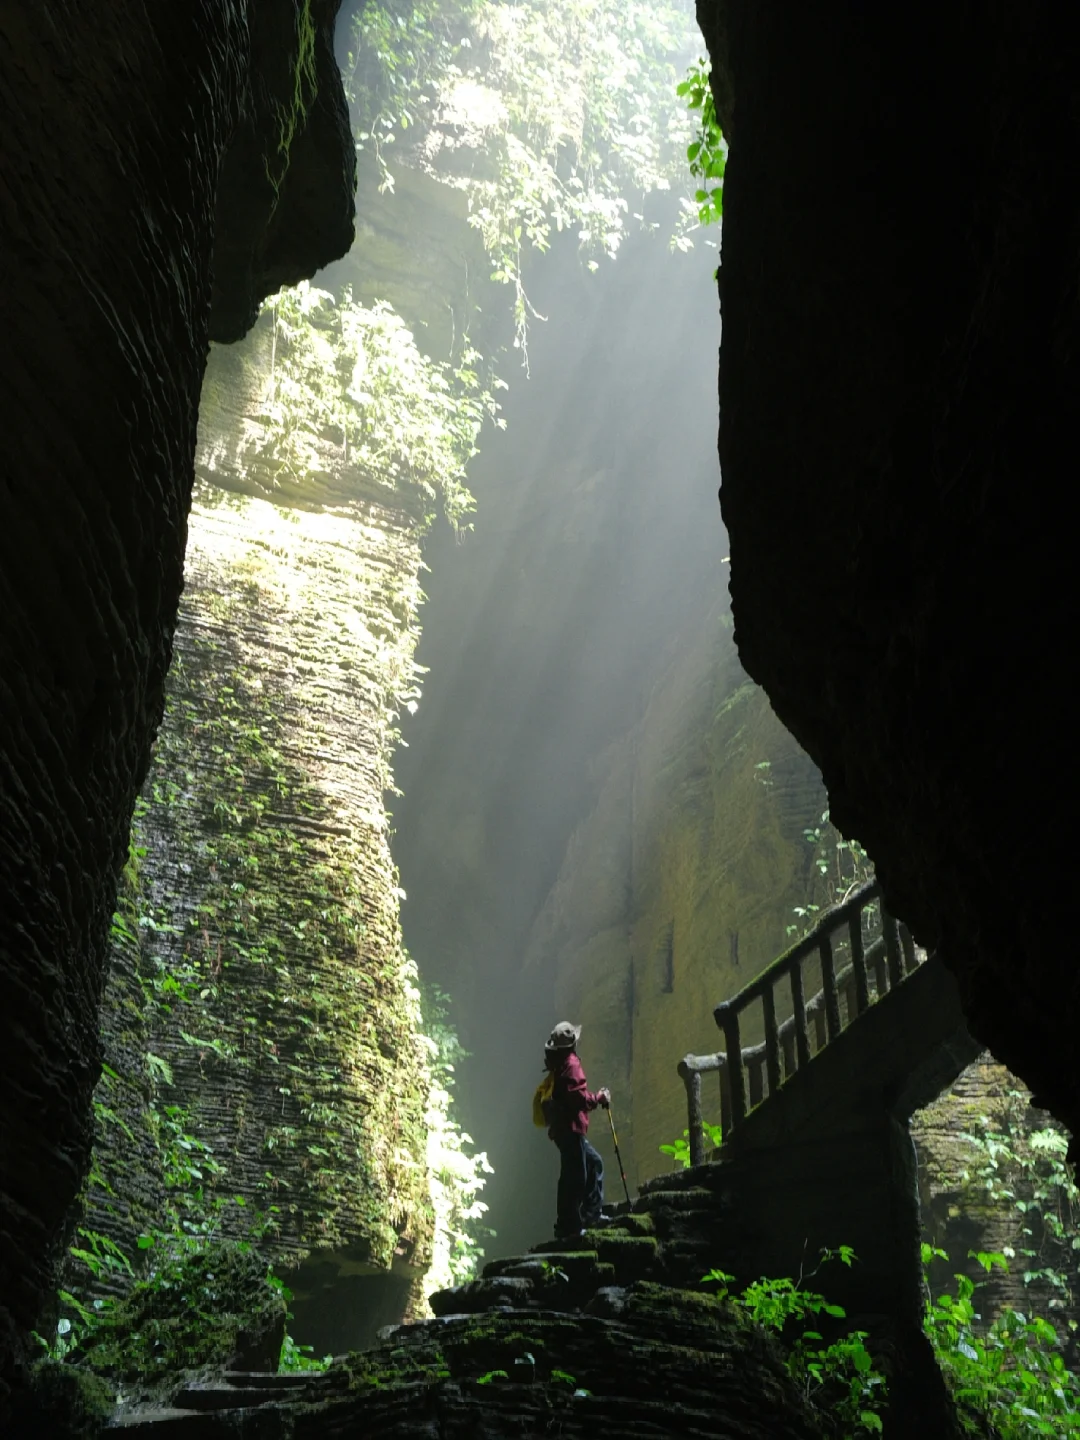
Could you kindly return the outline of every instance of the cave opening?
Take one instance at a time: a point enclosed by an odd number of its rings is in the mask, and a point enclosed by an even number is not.
[[[20,30],[11,96],[28,157],[58,108],[92,154],[64,200],[18,165],[10,221],[30,265],[2,381],[29,424],[13,434],[3,575],[5,973],[14,979],[4,1058],[0,1411],[92,1433],[116,1412],[135,1425],[298,1400],[384,1405],[405,1382],[432,1404],[460,1384],[472,1426],[492,1401],[582,1415],[594,1401],[697,1412],[668,1382],[679,1346],[744,1346],[743,1313],[777,1332],[769,1390],[755,1359],[722,1403],[735,1436],[853,1427],[954,1424],[957,1386],[1001,1426],[1075,1415],[1077,1202],[1058,1045],[1037,964],[1014,1033],[974,976],[1031,940],[1026,899],[993,935],[984,921],[995,869],[987,810],[995,737],[1019,691],[1010,647],[1001,706],[985,693],[981,637],[950,662],[940,637],[1009,628],[1002,592],[984,583],[1002,541],[979,548],[1019,432],[1010,403],[968,443],[964,407],[1018,374],[993,328],[1036,324],[1008,286],[1055,230],[1058,202],[997,214],[970,119],[957,126],[970,192],[927,163],[946,238],[932,258],[902,225],[845,107],[896,157],[890,68],[873,27],[833,34],[837,82],[822,113],[838,195],[855,174],[858,199],[831,204],[777,97],[806,96],[793,33],[715,5],[606,0],[272,0],[165,19]],[[590,1086],[611,1088],[589,1132],[605,1166],[607,1212],[556,1210],[559,1149],[528,1115],[553,1025],[571,1019]],[[1008,99],[1010,195],[1057,174],[1019,90]],[[601,1338],[629,1326],[655,1355],[656,1393],[589,1353],[563,1369],[590,1325]],[[775,1306],[849,1322],[793,1344]],[[954,563],[939,587],[928,537],[939,520]],[[949,31],[930,93],[948,120]],[[1064,321],[1032,352],[1068,368]],[[1023,92],[1051,110],[1065,94],[1056,72]],[[985,261],[971,319],[962,251]],[[714,431],[719,347],[724,505]],[[919,482],[865,510],[900,472]],[[732,144],[731,228],[720,228]],[[881,248],[882,291],[861,260]],[[1039,48],[1020,35],[1028,80]]]

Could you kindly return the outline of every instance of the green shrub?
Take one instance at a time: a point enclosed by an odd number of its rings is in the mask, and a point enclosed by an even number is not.
[[[882,1414],[887,1396],[886,1378],[877,1370],[866,1344],[867,1332],[850,1330],[826,1343],[823,1333],[806,1325],[821,1315],[838,1321],[846,1318],[844,1309],[805,1285],[826,1264],[835,1260],[850,1267],[856,1258],[851,1247],[841,1246],[836,1251],[823,1249],[815,1269],[796,1278],[761,1278],[735,1294],[728,1289],[734,1277],[720,1270],[710,1271],[701,1282],[720,1285],[719,1295],[728,1297],[760,1325],[775,1332],[786,1346],[786,1366],[811,1405],[821,1413],[827,1431],[850,1440],[883,1432]]]
[[[1027,1440],[1031,1437],[1080,1435],[1080,1380],[1066,1368],[1060,1351],[1061,1339],[1050,1321],[1008,1308],[984,1330],[973,1304],[977,1287],[969,1277],[957,1274],[957,1296],[946,1294],[926,1301],[925,1327],[949,1386],[966,1419],[976,1428],[981,1420],[989,1422],[1000,1440]],[[971,1252],[987,1272],[1008,1268],[1004,1255]],[[925,1244],[921,1247],[924,1268],[932,1258],[945,1258],[944,1252]]]

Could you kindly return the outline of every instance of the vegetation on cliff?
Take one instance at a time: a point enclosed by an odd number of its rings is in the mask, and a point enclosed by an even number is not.
[[[651,192],[683,186],[691,128],[675,90],[698,41],[690,5],[678,1],[530,0],[520,5],[497,0],[383,0],[363,8],[353,22],[345,73],[359,145],[374,150],[387,189],[393,188],[394,153],[409,148],[403,163],[422,167],[467,195],[468,221],[480,234],[496,282],[511,288],[515,344],[527,365],[528,322],[536,316],[524,285],[527,252],[544,252],[558,232],[576,233],[592,267],[600,255],[615,255],[630,223],[643,223],[643,205]]]

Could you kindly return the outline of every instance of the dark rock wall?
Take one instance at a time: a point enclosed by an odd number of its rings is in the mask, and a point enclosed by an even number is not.
[[[1077,375],[1077,23],[1061,4],[946,6],[929,31],[889,8],[699,0],[699,17],[716,61],[718,103],[730,136],[720,283],[724,325],[720,375],[722,510],[731,539],[733,608],[740,658],[825,775],[835,821],[869,847],[893,910],[955,970],[972,1031],[1074,1130],[1080,1105],[1074,1053],[1078,995],[1072,946],[1065,940],[1072,788],[1063,772],[1073,739],[1063,668],[1072,649],[1071,536],[1058,511],[1074,464]]]
[[[104,975],[105,941],[134,798],[159,715],[179,592],[198,400],[208,338],[219,165],[259,79],[251,70],[251,12],[272,9],[219,0],[194,0],[189,4],[149,8],[133,3],[5,7],[0,20],[0,120],[4,137],[0,199],[4,275],[0,315],[0,400],[5,418],[0,537],[0,966],[4,979],[0,1088],[5,1098],[0,1140],[0,1376],[8,1373],[47,1293],[65,1221],[88,1159],[90,1094],[98,1074],[97,1009]],[[353,155],[325,130],[311,186],[335,192],[336,229],[317,246],[307,225],[290,230],[282,192],[275,245],[299,275],[346,243]],[[217,240],[258,250],[266,217],[237,208]],[[327,2],[310,13],[328,33],[335,6]],[[298,0],[278,0],[277,9],[296,15]]]

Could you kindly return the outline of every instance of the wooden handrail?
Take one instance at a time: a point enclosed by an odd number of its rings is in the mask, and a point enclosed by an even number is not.
[[[882,999],[922,962],[910,933],[881,907],[881,935],[867,947],[863,935],[863,912],[882,897],[877,879],[864,883],[843,902],[822,914],[811,931],[772,963],[731,1000],[716,1006],[713,1016],[724,1034],[724,1049],[713,1055],[686,1055],[677,1067],[687,1092],[691,1164],[703,1163],[704,1155],[701,1078],[704,1073],[719,1072],[722,1128],[725,1136],[742,1123],[750,1110],[778,1089],[842,1032],[841,998],[845,998],[849,1025],[871,1006],[871,976],[875,1000]],[[741,1043],[741,1014],[758,1000],[762,1002],[764,1041],[746,1048]],[[805,999],[802,963],[816,953],[820,959],[822,987],[810,1000]],[[781,1023],[777,1022],[775,985],[789,981],[793,1014]],[[843,928],[850,953],[850,963],[836,970],[832,935]],[[816,1045],[811,1046],[809,1024],[813,1021]],[[729,1058],[738,1055],[737,1065]]]
[[[814,953],[819,947],[823,936],[828,936],[837,928],[859,913],[880,895],[880,883],[875,879],[861,885],[844,903],[824,911],[809,933],[775,960],[730,1001],[723,1003],[741,1010],[758,998],[778,980],[784,978],[794,965]]]

